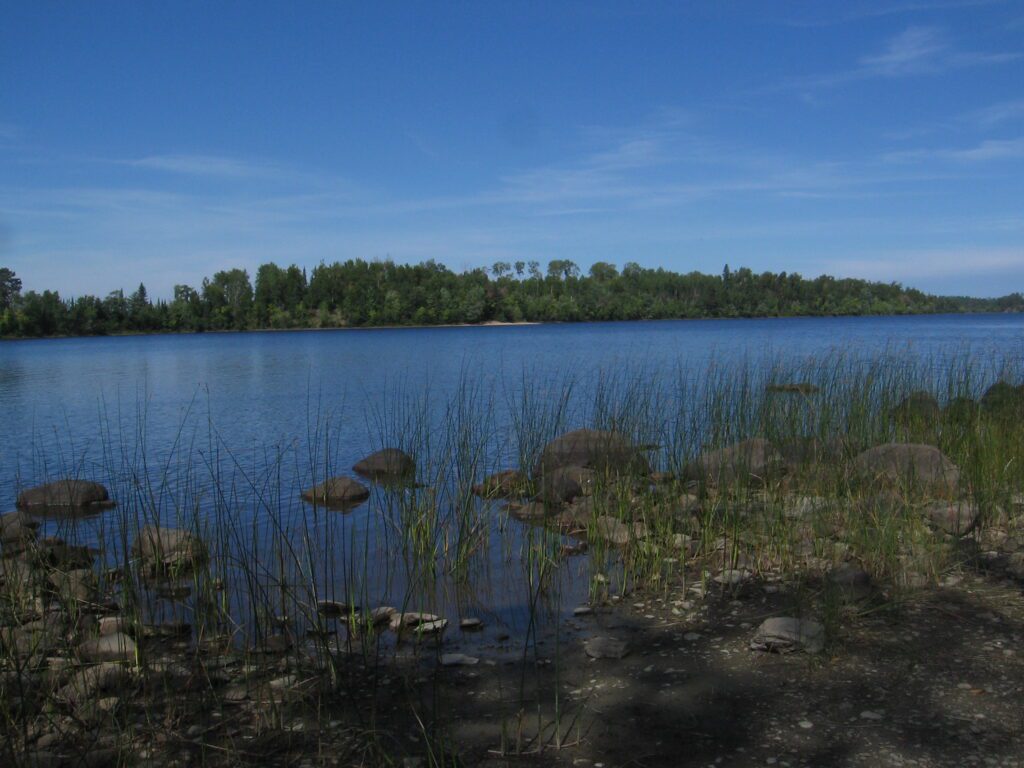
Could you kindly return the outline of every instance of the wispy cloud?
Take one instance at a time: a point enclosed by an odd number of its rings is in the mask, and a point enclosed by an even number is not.
[[[1024,137],[1005,140],[985,140],[974,146],[961,148],[918,149],[888,153],[883,159],[889,162],[902,163],[925,160],[940,160],[967,163],[989,162],[996,160],[1010,160],[1024,158]]]
[[[801,27],[824,27],[884,17],[916,13],[924,13],[992,5],[1004,2],[1004,0],[916,0],[909,2],[888,4],[881,6],[874,4],[863,4],[858,7],[852,3],[845,3],[841,12],[832,16],[821,16],[796,19],[786,22],[788,26]],[[830,10],[829,4],[822,3],[811,5],[818,10]]]
[[[123,162],[135,168],[185,175],[241,179],[248,178],[276,179],[295,176],[296,172],[281,166],[224,156],[197,154],[167,154],[150,156]]]
[[[919,284],[922,278],[936,279],[985,274],[1013,273],[1018,276],[1024,268],[1024,247],[991,247],[969,246],[955,249],[921,249],[875,252],[865,257],[837,259],[826,262],[827,272],[883,281],[895,280]]]
[[[791,79],[782,86],[786,89],[803,89],[819,87],[833,87],[852,82],[877,78],[891,79],[925,75],[933,75],[953,70],[1008,62],[1022,57],[1020,52],[996,52],[966,51],[957,49],[939,28],[912,26],[889,40],[881,51],[862,56],[853,68],[836,72]]]
[[[961,117],[961,121],[986,129],[1010,121],[1024,119],[1024,99],[1001,102],[969,113]]]

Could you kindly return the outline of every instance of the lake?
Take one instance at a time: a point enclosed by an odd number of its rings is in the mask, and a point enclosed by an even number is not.
[[[321,553],[342,552],[319,578],[325,592],[350,591],[350,580],[367,601],[400,603],[412,575],[388,518],[386,491],[375,488],[370,503],[345,514],[313,511],[298,501],[298,491],[325,472],[347,474],[353,463],[372,450],[421,430],[416,439],[441,441],[435,421],[451,415],[453,398],[495,412],[494,419],[478,426],[489,457],[477,471],[501,469],[515,457],[513,416],[524,395],[565,399],[560,428],[583,427],[590,411],[576,405],[593,397],[597,381],[685,375],[699,380],[709,370],[740,364],[756,368],[840,355],[856,361],[883,357],[926,360],[941,369],[944,360],[1024,360],[1024,314],[848,318],[761,319],[253,333],[13,341],[0,344],[0,499],[12,509],[17,490],[58,476],[77,475],[109,484],[122,512],[170,523],[187,508],[212,521],[227,517],[238,530],[251,531],[257,557],[271,558],[270,541],[276,535],[306,535],[313,530]],[[504,519],[487,528],[500,554],[483,558],[488,577],[475,582],[485,595],[442,589],[430,608],[464,614],[467,599],[498,628],[524,622],[523,572],[515,563],[523,526]],[[86,542],[114,542],[124,531],[107,512],[95,520],[47,522],[48,530]],[[453,546],[459,532],[443,525],[435,532],[437,551]],[[570,581],[569,606],[586,599],[586,579]]]

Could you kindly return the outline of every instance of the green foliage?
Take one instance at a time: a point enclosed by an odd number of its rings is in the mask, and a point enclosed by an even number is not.
[[[286,268],[270,263],[258,267],[254,288],[245,269],[224,270],[203,281],[199,290],[177,284],[171,302],[151,301],[143,284],[129,296],[116,289],[103,300],[89,295],[66,301],[53,291],[21,293],[21,282],[10,269],[0,268],[0,336],[96,335],[105,333],[347,327],[394,325],[430,325],[492,322],[562,322],[660,319],[902,314],[1024,311],[1024,297],[1019,292],[995,299],[934,296],[896,284],[822,276],[809,280],[795,273],[755,273],[747,268],[725,269],[718,275],[647,269],[628,261],[620,272],[613,263],[595,262],[585,276],[572,260],[552,259],[543,271],[538,261],[494,262],[492,266],[456,273],[433,260],[414,265],[358,260],[318,264],[309,276],[296,264]]]

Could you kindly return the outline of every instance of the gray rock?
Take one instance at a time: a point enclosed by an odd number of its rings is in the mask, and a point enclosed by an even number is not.
[[[197,535],[183,529],[167,528],[154,525],[146,525],[140,531],[133,546],[133,552],[146,566],[160,570],[176,568],[189,569],[206,560],[209,554],[204,543]]]
[[[625,436],[617,432],[591,429],[579,429],[561,435],[546,445],[533,469],[533,477],[540,477],[553,470],[565,467],[579,467],[617,474],[650,474],[650,467],[645,457]]]
[[[50,574],[49,580],[63,603],[86,602],[91,602],[95,600],[98,586],[95,572],[90,568],[76,569],[65,572],[57,571]]]
[[[65,686],[59,689],[57,693],[57,699],[72,706],[78,706],[105,693],[115,693],[127,688],[132,682],[132,678],[126,666],[122,664],[108,662],[84,668],[73,675]]]
[[[90,662],[135,662],[138,649],[134,639],[122,632],[115,632],[108,635],[104,635],[84,641],[79,647],[78,651],[81,658]]]
[[[824,647],[825,631],[822,625],[813,621],[789,617],[774,617],[764,621],[759,627],[750,645],[751,649],[783,653],[802,651],[813,654],[821,652]]]
[[[937,529],[952,536],[963,536],[974,530],[980,518],[980,508],[975,503],[967,501],[959,502],[935,502],[927,505],[923,511],[926,520]]]
[[[727,447],[707,452],[685,467],[683,473],[685,479],[723,488],[752,485],[762,485],[784,472],[785,462],[783,457],[768,440],[761,438],[751,438]]]
[[[871,448],[858,455],[853,462],[854,478],[865,484],[918,490],[926,493],[944,496],[955,495],[959,490],[960,469],[934,446],[922,444],[889,443]]]
[[[106,488],[101,484],[90,481],[74,479],[61,479],[23,491],[19,495],[17,501],[18,508],[40,514],[81,511],[88,511],[106,508],[113,506]]]
[[[630,525],[609,515],[602,515],[595,520],[595,532],[598,537],[616,546],[624,546],[635,540],[645,538],[647,534],[646,526],[641,522],[636,522]]]

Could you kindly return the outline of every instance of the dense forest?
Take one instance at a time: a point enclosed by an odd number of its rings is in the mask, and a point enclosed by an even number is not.
[[[172,300],[151,301],[144,284],[128,295],[117,289],[103,298],[87,295],[68,299],[51,290],[22,292],[21,280],[9,269],[0,267],[0,335],[10,337],[264,329],[356,327],[534,321],[565,321],[891,314],[1010,311],[1024,311],[1024,299],[1019,292],[995,299],[935,296],[898,285],[822,276],[810,280],[794,273],[755,273],[745,268],[710,275],[694,272],[683,274],[626,263],[621,271],[612,263],[596,262],[585,276],[571,260],[553,260],[543,272],[538,262],[497,262],[491,267],[456,273],[433,261],[410,266],[384,261],[353,260],[315,266],[311,273],[295,265],[284,268],[270,262],[259,267],[253,281],[246,270],[232,269],[215,273],[197,288],[177,284]]]

